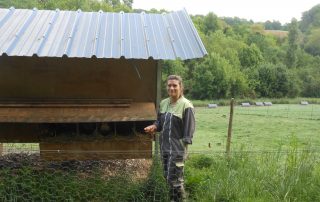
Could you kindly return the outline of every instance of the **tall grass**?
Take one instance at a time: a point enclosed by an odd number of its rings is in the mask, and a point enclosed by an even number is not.
[[[320,175],[319,154],[306,150],[299,152],[294,142],[289,151],[284,152],[279,149],[277,153],[257,153],[239,152],[234,154],[230,159],[223,156],[215,156],[201,155],[195,156],[187,163],[186,176],[186,183],[190,196],[190,201],[250,201],[254,202],[259,201],[320,201]]]

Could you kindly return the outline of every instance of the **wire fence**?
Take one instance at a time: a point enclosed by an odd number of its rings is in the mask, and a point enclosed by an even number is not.
[[[316,104],[304,105],[294,105],[276,104],[278,105],[266,106],[251,106],[247,107],[237,106],[236,113],[236,114],[249,115],[259,116],[272,117],[293,118],[294,119],[303,119],[320,120],[320,105]]]
[[[217,131],[217,127],[227,127],[229,109],[223,107],[210,110],[202,108],[196,111],[204,117],[200,121],[205,130],[205,141],[198,139],[200,147],[189,150],[187,160],[183,162],[177,162],[165,163],[164,156],[159,154],[157,143],[153,146],[154,151],[146,150],[114,151],[52,150],[44,150],[36,143],[6,143],[0,144],[0,201],[320,201],[320,146],[315,144],[303,148],[298,142],[289,143],[284,147],[232,147],[230,155],[226,155],[225,150],[226,128],[218,138],[209,139],[207,134]],[[262,127],[256,123],[258,127],[251,127],[253,120],[257,119],[265,121],[274,117],[280,117],[279,121],[286,123],[287,120],[292,120],[288,128],[302,121],[307,121],[313,123],[301,129],[313,135],[319,133],[317,124],[320,119],[320,105],[275,105],[265,106],[235,107],[234,136],[231,142],[236,143],[241,141],[248,145],[248,140],[259,143]],[[146,153],[152,153],[152,157],[144,159],[117,159],[103,160],[107,156],[139,156]],[[279,137],[271,137],[261,141],[270,141]],[[275,127],[284,127],[283,124]],[[220,147],[215,150],[211,147]],[[203,150],[205,145],[207,149]]]
[[[289,169],[296,170],[289,176],[298,180],[307,173],[318,186],[320,181],[319,175],[320,150],[300,150],[293,148],[283,151],[235,151],[231,152],[231,157],[226,157],[225,152],[190,151],[185,162],[185,177],[182,181],[183,189],[183,197],[180,189],[173,188],[166,177],[162,156],[157,153],[153,153],[153,159],[125,159],[103,160],[65,160],[65,155],[69,155],[76,151],[69,150],[62,153],[59,160],[46,159],[41,153],[46,151],[40,150],[37,144],[3,144],[3,152],[0,158],[0,201],[213,201],[230,200],[233,196],[229,196],[225,189],[227,185],[230,193],[238,193],[242,186],[252,189],[246,183],[256,183],[260,180],[266,180],[267,174],[270,178],[275,175],[279,175],[279,180],[274,183],[290,183],[280,179],[280,174]],[[178,179],[182,175],[173,170],[172,180]],[[249,174],[254,180],[250,182],[244,182]],[[301,192],[299,196],[292,193],[292,198],[301,197]],[[241,196],[239,195],[236,201],[241,201]],[[231,174],[235,179],[229,179]],[[96,151],[98,157],[101,152]],[[83,156],[88,152],[83,151]],[[263,192],[260,188],[256,191]]]

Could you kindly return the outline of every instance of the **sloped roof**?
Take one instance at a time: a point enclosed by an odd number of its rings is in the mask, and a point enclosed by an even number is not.
[[[0,9],[0,55],[17,56],[60,57],[66,56],[72,58],[89,58],[93,57],[102,58],[117,58],[124,57],[127,59],[147,59],[151,57],[156,60],[161,59],[190,59],[203,57],[207,53],[195,28],[189,16],[185,10],[165,14],[127,13],[90,12],[74,11],[23,9],[8,8],[10,9]]]

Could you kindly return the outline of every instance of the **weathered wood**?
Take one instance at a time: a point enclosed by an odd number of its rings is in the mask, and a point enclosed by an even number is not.
[[[231,141],[232,131],[233,114],[234,108],[234,98],[232,98],[230,102],[230,110],[229,123],[228,130],[227,141],[226,150],[227,156],[230,156]]]
[[[1,69],[0,80],[0,95],[1,99],[34,99],[32,100],[56,99],[130,99],[134,102],[156,102],[156,97],[157,61],[153,60],[139,60],[111,59],[91,59],[69,58],[47,58],[25,57],[2,57],[1,56],[0,65]],[[140,78],[136,72],[136,68],[139,72]]]
[[[103,122],[126,121],[139,121],[156,120],[156,113],[155,106],[153,102],[148,103],[133,103],[128,107],[120,108],[122,107],[88,107],[84,106],[72,107],[12,107],[4,108],[6,107],[0,107],[0,122],[3,123],[74,123]]]

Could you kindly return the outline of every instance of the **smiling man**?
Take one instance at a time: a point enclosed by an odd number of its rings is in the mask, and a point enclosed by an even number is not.
[[[183,175],[184,163],[187,152],[187,145],[192,144],[192,140],[195,129],[195,124],[194,109],[192,103],[183,96],[183,88],[182,77],[175,75],[170,75],[167,79],[167,90],[169,97],[161,101],[157,121],[152,125],[145,128],[145,132],[151,134],[155,133],[156,131],[160,132],[160,148],[164,172],[164,175],[170,187],[170,196],[173,201],[182,201],[185,199],[184,182]]]

